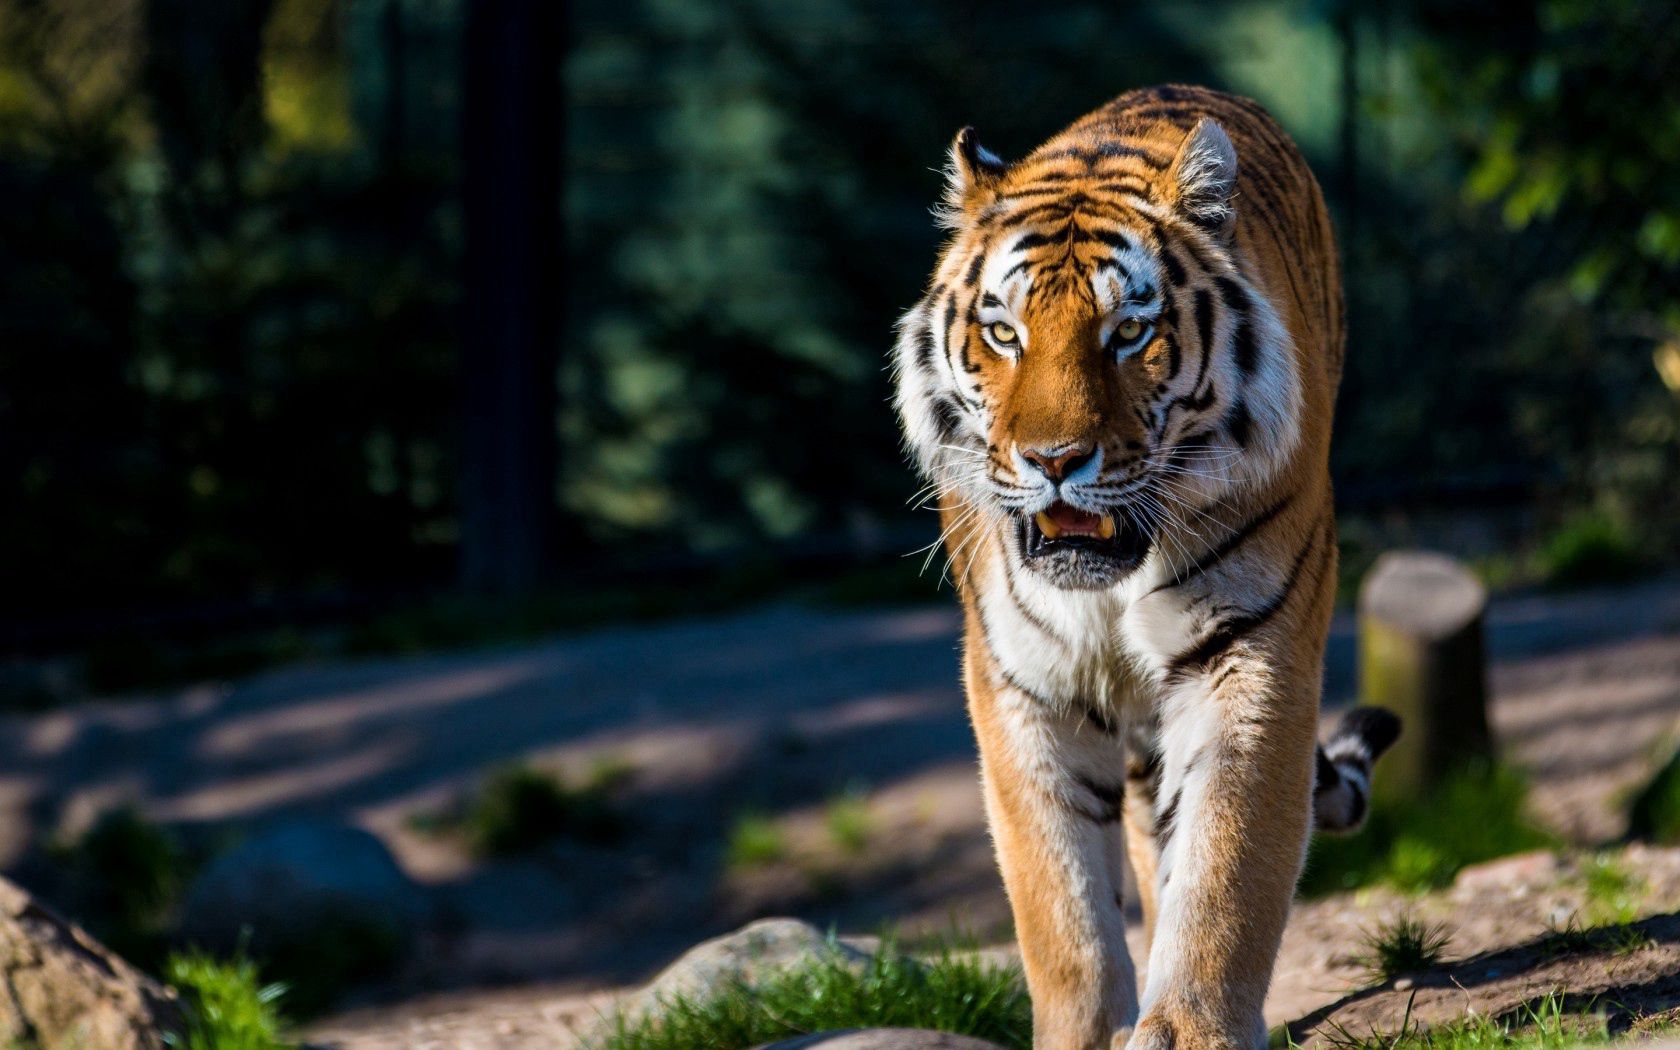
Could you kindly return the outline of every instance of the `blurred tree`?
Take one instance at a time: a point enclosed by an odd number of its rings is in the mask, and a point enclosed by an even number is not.
[[[1680,157],[1680,100],[1660,73],[1680,63],[1680,9],[1654,0],[1548,0],[1471,5],[1419,0],[1416,11],[1419,80],[1440,129],[1470,167],[1462,186],[1469,203],[1489,206],[1530,256],[1518,274],[1503,274],[1515,307],[1501,333],[1528,381],[1517,431],[1551,451],[1589,495],[1609,500],[1644,528],[1652,542],[1673,552],[1680,544],[1672,524],[1680,514],[1680,497],[1671,474],[1680,457],[1680,419],[1653,363],[1652,351],[1680,337],[1680,184],[1672,177]]]
[[[559,348],[561,151],[560,58],[565,5],[557,0],[468,0],[464,46],[463,167],[465,317],[461,353],[465,453],[461,473],[461,562],[466,585],[506,593],[526,591],[540,584],[551,570],[556,539],[557,358]]]

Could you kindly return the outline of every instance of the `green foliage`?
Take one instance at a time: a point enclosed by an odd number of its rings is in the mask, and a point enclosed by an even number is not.
[[[191,871],[191,861],[173,834],[148,820],[132,807],[123,807],[103,813],[79,838],[52,848],[54,859],[64,872],[79,916],[118,953],[142,961],[156,956],[173,921],[178,898]]]
[[[1580,913],[1575,913],[1561,923],[1554,921],[1548,923],[1546,935],[1538,947],[1548,958],[1572,954],[1608,952],[1618,955],[1626,954],[1653,944],[1654,940],[1648,933],[1631,924],[1594,924],[1583,919]]]
[[[730,867],[746,869],[763,866],[786,858],[788,850],[786,837],[780,826],[771,818],[758,812],[748,812],[737,817],[729,831],[726,853],[726,862]]]
[[[1463,169],[1462,194],[1473,212],[1505,227],[1490,240],[1530,247],[1513,255],[1483,303],[1506,297],[1502,323],[1488,328],[1513,367],[1514,437],[1544,453],[1578,495],[1618,495],[1632,510],[1629,521],[1651,550],[1675,553],[1674,521],[1680,513],[1671,467],[1680,457],[1680,414],[1652,365],[1653,349],[1674,340],[1680,323],[1680,189],[1669,175],[1680,153],[1670,129],[1680,117],[1680,103],[1654,73],[1680,40],[1680,14],[1660,0],[1515,0],[1475,5],[1429,0],[1416,6],[1418,35],[1412,54],[1434,136],[1451,144]]]
[[[1383,922],[1363,934],[1361,942],[1364,950],[1358,961],[1373,982],[1391,981],[1398,977],[1428,969],[1441,961],[1451,936],[1450,932],[1443,924],[1425,922],[1409,912],[1403,912],[1391,921]]]
[[[1525,850],[1553,845],[1552,837],[1532,824],[1525,814],[1527,787],[1522,775],[1508,767],[1475,765],[1446,780],[1425,798],[1376,802],[1364,830],[1346,837],[1318,836],[1312,842],[1300,887],[1302,895],[1315,896],[1380,883],[1415,892],[1447,886],[1464,866]]]
[[[1672,753],[1645,785],[1636,793],[1629,807],[1629,837],[1667,844],[1680,843],[1680,746],[1673,746]]]
[[[1646,564],[1640,552],[1638,542],[1624,522],[1614,515],[1601,512],[1587,512],[1568,519],[1546,538],[1536,553],[1537,576],[1547,584],[1562,587],[1621,581],[1635,576]]]
[[[168,1044],[181,1050],[288,1050],[292,1046],[279,1037],[286,1024],[279,1008],[287,990],[281,984],[261,982],[256,964],[242,955],[223,962],[197,951],[169,956],[163,972],[164,980],[180,992],[187,1016],[187,1031],[168,1038]]]
[[[675,1000],[645,1019],[616,1018],[609,1032],[591,1046],[591,1050],[688,1050],[695,1047],[738,1050],[795,1035],[856,1027],[921,1027],[968,1035],[1024,1050],[1031,1044],[1031,1011],[1026,991],[1018,970],[943,949],[927,960],[910,957],[888,940],[868,964],[855,969],[833,952],[749,986],[737,981],[703,998]]]
[[[1552,994],[1505,1017],[1471,1016],[1456,1022],[1424,1030],[1412,1024],[1409,1017],[1400,1032],[1389,1035],[1361,1035],[1345,1031],[1330,1033],[1326,1041],[1335,1050],[1560,1050],[1610,1041],[1608,1023],[1603,1015],[1582,1013],[1568,1008],[1562,994]]]
[[[850,854],[861,854],[867,846],[871,837],[873,824],[867,793],[863,788],[854,786],[829,801],[825,806],[824,823],[831,839],[844,852]]]
[[[527,852],[563,836],[598,842],[613,841],[623,832],[623,818],[610,799],[610,789],[626,775],[622,767],[603,765],[595,778],[578,787],[570,787],[552,775],[527,766],[514,765],[493,772],[480,789],[464,817],[464,828],[476,851],[487,856],[504,856]]]
[[[1643,881],[1637,878],[1621,863],[1611,856],[1599,853],[1586,862],[1584,874],[1586,901],[1582,918],[1591,926],[1627,925],[1639,917],[1640,905],[1645,888]]]
[[[285,984],[287,1008],[297,1017],[313,1017],[338,1004],[349,990],[389,977],[397,969],[409,940],[408,931],[397,928],[388,919],[371,917],[344,906],[320,910],[298,929],[262,930],[263,937],[252,945],[252,953],[260,955],[264,972]]]

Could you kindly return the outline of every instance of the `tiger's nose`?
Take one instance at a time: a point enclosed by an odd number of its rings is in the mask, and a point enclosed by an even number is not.
[[[1020,453],[1051,481],[1059,482],[1091,460],[1095,452],[1094,446],[1090,445],[1066,446],[1051,450],[1022,449]]]

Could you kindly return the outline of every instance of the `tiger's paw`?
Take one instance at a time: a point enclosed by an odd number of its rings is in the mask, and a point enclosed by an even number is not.
[[[1112,1045],[1113,1050],[1254,1050],[1253,1042],[1244,1032],[1242,1037],[1233,1037],[1233,1033],[1213,1019],[1187,1010],[1158,1007],[1143,1018],[1129,1034],[1118,1032]]]

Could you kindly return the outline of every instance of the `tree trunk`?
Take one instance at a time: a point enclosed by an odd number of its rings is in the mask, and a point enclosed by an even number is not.
[[[1404,721],[1400,739],[1376,767],[1374,793],[1383,798],[1415,798],[1428,793],[1440,780],[1472,760],[1490,758],[1492,751],[1486,712],[1487,693],[1483,635],[1486,590],[1464,567],[1446,556],[1422,552],[1391,552],[1381,557],[1363,583],[1359,600],[1360,701],[1393,710]]]
[[[556,543],[557,381],[561,287],[561,29],[565,12],[562,0],[469,0],[467,11],[462,141],[465,242],[465,302],[462,349],[461,575],[467,587],[505,594],[529,591],[553,570]]]

